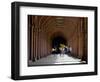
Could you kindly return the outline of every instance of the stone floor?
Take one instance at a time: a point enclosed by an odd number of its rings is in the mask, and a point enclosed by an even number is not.
[[[29,65],[32,65],[30,66],[35,65],[49,65],[52,64],[50,65],[55,64],[73,64],[86,63],[83,61],[80,60],[82,59],[75,58],[66,54],[58,54],[52,55],[52,54],[48,56],[40,59],[34,62],[30,61],[29,60]]]

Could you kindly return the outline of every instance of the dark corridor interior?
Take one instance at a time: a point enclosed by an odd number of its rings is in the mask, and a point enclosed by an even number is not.
[[[60,36],[56,36],[58,37],[54,37],[52,40],[52,48],[56,48],[57,49],[56,52],[57,54],[60,53],[59,46],[60,48],[60,44],[66,45],[67,47],[67,43],[66,39]]]

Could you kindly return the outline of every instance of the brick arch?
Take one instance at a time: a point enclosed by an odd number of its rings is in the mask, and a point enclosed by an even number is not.
[[[54,38],[55,37],[60,36],[66,39],[67,40],[66,36],[63,32],[59,31],[52,33],[50,37],[50,39]]]

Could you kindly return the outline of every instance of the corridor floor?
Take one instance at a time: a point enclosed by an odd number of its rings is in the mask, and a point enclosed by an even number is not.
[[[30,61],[29,60],[29,65],[32,65],[30,66],[35,65],[48,65],[52,64],[50,65],[55,64],[73,64],[86,63],[83,61],[80,60],[82,59],[75,58],[70,56],[66,54],[60,54],[62,55],[58,54],[52,55],[52,54],[48,56],[40,59],[34,62]]]

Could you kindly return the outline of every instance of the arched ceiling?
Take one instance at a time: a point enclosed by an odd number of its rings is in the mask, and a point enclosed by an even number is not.
[[[80,22],[80,17],[68,17],[54,16],[33,16],[32,14],[33,22],[32,20],[32,25],[34,25],[34,27],[39,28],[44,31],[47,36],[51,36],[52,35],[56,32],[58,32],[56,31],[60,32],[58,31],[63,32],[64,36],[65,34],[67,38],[72,37],[73,33],[76,32],[78,26]]]

